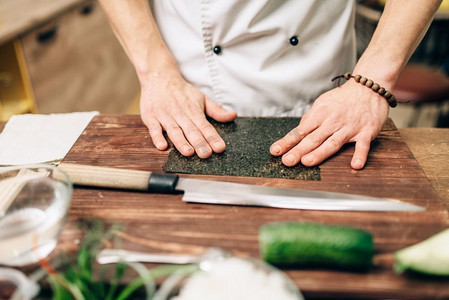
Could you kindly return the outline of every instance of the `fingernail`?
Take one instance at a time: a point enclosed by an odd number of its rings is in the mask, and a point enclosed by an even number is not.
[[[159,142],[156,144],[156,148],[160,149],[165,147],[165,144],[163,142]]]
[[[289,154],[285,157],[285,161],[289,164],[294,164],[296,162],[296,158],[293,154]]]
[[[278,145],[276,144],[271,147],[271,152],[274,154],[279,154],[281,151],[281,147]]]
[[[308,164],[312,164],[314,160],[314,156],[312,155],[308,155],[303,157],[303,161]]]
[[[356,159],[356,161],[354,163],[354,167],[357,168],[361,168],[362,166],[363,165],[361,160],[360,159]]]
[[[201,153],[204,154],[208,152],[210,150],[206,147],[201,147],[197,150]]]
[[[224,147],[224,144],[221,142],[218,142],[214,143],[214,145],[215,148],[220,148]]]
[[[186,145],[184,146],[183,147],[183,152],[191,152],[193,150],[192,147]]]

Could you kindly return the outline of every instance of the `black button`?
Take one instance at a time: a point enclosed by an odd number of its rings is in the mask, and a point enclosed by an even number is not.
[[[216,46],[213,48],[213,52],[218,55],[220,54],[222,50],[220,46],[216,45],[218,46]]]
[[[289,43],[293,46],[297,46],[299,42],[298,38],[297,36],[293,36],[289,39]]]

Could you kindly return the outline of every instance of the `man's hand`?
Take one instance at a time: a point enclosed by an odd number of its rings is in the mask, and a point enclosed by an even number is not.
[[[307,166],[317,165],[338,151],[346,143],[355,141],[355,150],[351,163],[352,168],[357,169],[363,168],[366,162],[371,142],[379,133],[388,116],[388,105],[385,99],[368,88],[350,79],[345,84],[322,95],[317,99],[312,107],[303,117],[299,125],[283,138],[273,144],[270,149],[271,154],[277,156],[283,155],[282,160],[285,165],[292,166],[300,162]],[[442,0],[410,0],[408,1],[387,1],[380,19],[369,45],[362,55],[351,73],[361,75],[373,80],[388,90],[393,90],[397,78],[424,35],[432,20]],[[396,41],[399,36],[401,41]]]
[[[141,85],[141,98],[140,102],[141,116],[144,123],[148,128],[154,144],[160,150],[164,150],[169,146],[163,134],[164,130],[174,145],[184,156],[194,155],[195,151],[200,158],[207,158],[214,152],[219,153],[225,150],[225,143],[210,123],[206,120],[206,115],[220,122],[233,121],[236,117],[236,112],[227,112],[219,105],[210,100],[202,93],[190,84],[182,77],[175,59],[163,41],[147,0],[124,1],[120,0],[99,0],[101,5],[107,16],[115,33],[135,68]]]
[[[201,158],[206,158],[211,156],[213,152],[220,153],[225,150],[226,145],[215,129],[206,119],[206,115],[219,122],[228,122],[234,120],[238,115],[234,112],[229,112],[224,109],[190,84],[184,80],[180,74],[176,72],[163,73],[165,74],[156,73],[152,74],[145,85],[142,85],[141,101],[140,102],[141,116],[144,123],[148,128],[153,142],[157,149],[164,150],[169,146],[162,132],[165,131],[170,139],[181,154],[185,156],[190,156],[195,153]]]
[[[351,163],[352,168],[357,169],[363,168],[366,162],[371,142],[378,134],[387,119],[389,110],[387,101],[382,97],[363,85],[350,80],[343,85],[321,95],[315,102],[312,107],[302,118],[299,125],[282,138],[274,143],[270,148],[271,155],[282,156],[282,162],[287,166],[294,166],[300,162],[306,166],[315,166],[337,152],[344,144],[355,141],[355,151]]]

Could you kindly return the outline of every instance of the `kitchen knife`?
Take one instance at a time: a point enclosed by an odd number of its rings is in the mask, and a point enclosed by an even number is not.
[[[61,163],[58,167],[67,173],[75,185],[146,191],[156,193],[171,193],[184,192],[183,201],[214,204],[257,206],[292,209],[325,210],[366,211],[421,211],[425,208],[397,200],[341,193],[295,189],[279,188],[265,186],[185,178],[170,174],[157,174],[146,171],[84,165],[65,163]]]

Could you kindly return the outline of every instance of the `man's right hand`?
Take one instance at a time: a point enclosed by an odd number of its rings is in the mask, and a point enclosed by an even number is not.
[[[140,102],[141,116],[144,123],[148,128],[154,144],[159,150],[167,150],[168,144],[163,134],[164,130],[172,142],[182,155],[190,156],[196,153],[201,158],[208,158],[213,152],[218,153],[225,151],[226,145],[213,126],[207,121],[206,116],[220,122],[226,122],[234,120],[237,116],[235,112],[228,112],[208,98],[184,79],[179,70],[175,60],[163,41],[151,11],[148,0],[125,1],[121,0],[99,0],[101,5],[106,14],[117,37],[135,68],[141,85],[141,98]]]
[[[214,153],[220,153],[225,150],[226,144],[206,118],[207,116],[219,122],[228,122],[233,120],[237,117],[236,113],[227,111],[189,83],[188,83],[177,71],[160,73],[158,72],[150,74],[142,84],[140,104],[141,116],[144,123],[148,128],[153,142],[157,149],[164,150],[169,146],[163,134],[163,130],[181,154],[189,157],[195,153],[201,158],[208,158]]]

